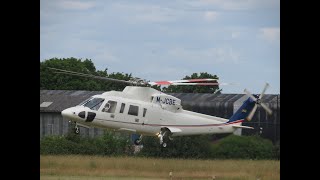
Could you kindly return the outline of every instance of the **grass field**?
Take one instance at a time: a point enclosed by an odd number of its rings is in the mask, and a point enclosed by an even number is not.
[[[110,157],[88,156],[78,156],[74,155],[66,156],[44,156],[40,155],[40,180],[77,180],[75,179],[85,180],[120,179],[120,180],[135,179],[208,179],[225,180],[229,179],[234,180],[275,180],[280,179],[280,161],[268,160],[195,160],[173,159],[138,158],[136,157]],[[172,177],[170,178],[169,173],[172,172]]]

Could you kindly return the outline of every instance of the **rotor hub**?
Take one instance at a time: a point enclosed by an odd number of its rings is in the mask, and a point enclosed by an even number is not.
[[[261,103],[261,99],[257,98],[256,103],[256,104],[260,105]]]

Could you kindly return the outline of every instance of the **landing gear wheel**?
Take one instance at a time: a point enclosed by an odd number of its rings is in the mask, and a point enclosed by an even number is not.
[[[158,135],[160,142],[161,147],[165,148],[166,146],[167,148],[167,144],[169,140],[172,140],[172,136],[171,138],[172,134],[171,131],[167,128],[162,128],[161,127],[160,132]]]
[[[77,127],[76,126],[74,130],[75,134],[79,134],[80,133],[80,129]]]
[[[144,135],[140,135],[140,137],[134,140],[134,144],[137,145],[141,145],[142,140],[143,136]]]
[[[140,139],[136,139],[135,141],[134,139],[134,144],[136,145],[140,145],[141,141]]]
[[[163,148],[167,147],[167,143],[164,142],[162,145]]]

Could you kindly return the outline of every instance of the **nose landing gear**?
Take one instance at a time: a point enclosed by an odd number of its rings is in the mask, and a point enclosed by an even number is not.
[[[74,122],[75,126],[74,124],[74,132],[75,134],[79,134],[80,133],[80,129],[77,124],[78,123]]]
[[[77,127],[74,128],[74,133],[77,134],[81,133],[80,132],[80,129]]]

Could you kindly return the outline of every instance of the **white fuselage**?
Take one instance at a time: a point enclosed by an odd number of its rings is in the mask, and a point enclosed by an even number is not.
[[[180,104],[180,100],[172,96],[160,92],[151,88],[143,87],[128,87],[122,92],[112,91],[93,96],[93,98],[100,98],[104,100],[97,109],[86,107],[82,105],[69,108],[63,111],[62,115],[67,118],[80,124],[93,127],[113,129],[121,131],[128,131],[134,133],[153,136],[158,134],[163,127],[167,128],[172,132],[172,136],[225,133],[232,133],[237,129],[232,126],[235,125],[241,125],[242,119],[228,124],[227,119],[206,115],[185,110],[183,110]],[[86,120],[89,111],[95,114],[94,120]],[[78,117],[78,113],[85,111],[85,118]],[[103,109],[107,107],[108,110]]]

